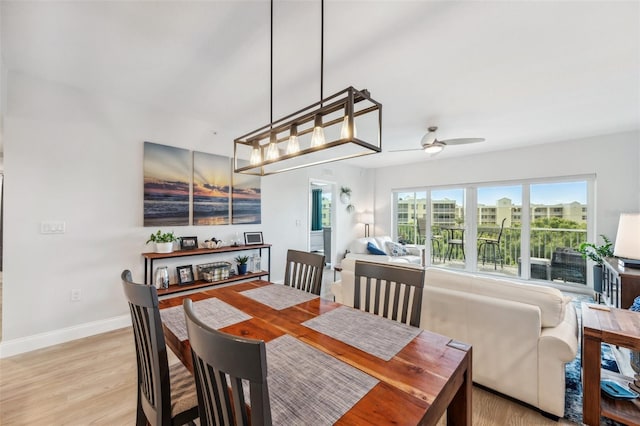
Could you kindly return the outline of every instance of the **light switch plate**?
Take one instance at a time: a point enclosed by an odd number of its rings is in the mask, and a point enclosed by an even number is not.
[[[40,230],[41,234],[64,234],[66,230],[66,223],[63,221],[42,221]]]

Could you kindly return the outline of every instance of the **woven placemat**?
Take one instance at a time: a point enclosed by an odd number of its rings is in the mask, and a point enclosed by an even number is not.
[[[199,301],[193,303],[195,313],[199,319],[212,328],[218,329],[253,318],[240,310],[216,298],[211,298]],[[188,339],[184,310],[182,305],[170,308],[160,310],[160,313],[163,322],[176,336],[180,341]]]
[[[319,296],[296,289],[289,286],[275,284],[244,291],[239,293],[267,306],[277,310],[281,310],[286,308],[318,298]]]
[[[382,317],[345,306],[342,306],[303,323],[307,327],[334,338],[384,360],[388,361],[417,336],[421,333],[421,329],[387,319]]]
[[[266,343],[267,355],[268,381],[273,425],[332,425],[350,409],[378,383],[377,379],[288,335],[285,335]]]

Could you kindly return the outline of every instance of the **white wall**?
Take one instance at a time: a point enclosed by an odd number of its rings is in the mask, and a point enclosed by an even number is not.
[[[531,146],[526,148],[437,161],[429,161],[408,165],[377,169],[375,175],[376,233],[390,235],[392,222],[391,191],[395,189],[457,184],[462,185],[477,183],[592,174],[596,174],[596,235],[604,234],[615,238],[620,212],[638,211],[640,204],[640,133],[633,132]]]
[[[151,230],[142,226],[142,172],[143,140],[229,156],[233,136],[220,132],[214,137],[210,124],[119,100],[109,99],[8,71],[3,96],[5,164],[4,271],[2,338],[0,357],[127,324],[128,314],[118,276],[124,268],[131,268],[137,281],[143,279],[143,264],[140,253],[151,249],[144,244]],[[370,171],[335,163],[263,178],[263,224],[246,226],[175,227],[176,234],[229,239],[237,232],[262,230],[266,242],[272,243],[272,279],[280,282],[287,248],[306,249],[309,233],[309,179],[327,180],[353,189],[352,201],[358,211],[375,209],[376,225],[372,234],[391,234],[390,191],[395,188],[595,173],[598,179],[597,232],[615,236],[618,212],[637,210],[640,205],[639,135],[635,133],[593,138],[444,161],[434,161]],[[363,234],[362,225],[355,223],[355,215],[348,214],[335,193],[336,207],[336,258],[342,255],[352,239]],[[43,235],[38,232],[42,220],[65,220],[68,231],[63,235]],[[82,301],[70,302],[70,289],[81,289]]]
[[[5,158],[5,211],[3,308],[1,357],[124,325],[129,319],[118,275],[124,268],[131,268],[135,280],[142,281],[144,272],[141,253],[152,249],[144,244],[153,229],[143,227],[142,178],[143,140],[216,154],[231,155],[233,135],[213,135],[210,123],[176,116],[119,100],[98,97],[79,90],[10,71],[7,76],[7,97],[4,126]],[[306,248],[309,233],[308,220],[309,178],[320,178],[353,187],[356,206],[372,209],[372,201],[364,195],[372,192],[372,179],[362,169],[335,164],[263,178],[263,221],[262,225],[191,227],[170,227],[179,235],[197,235],[201,240],[214,236],[228,240],[237,232],[261,230],[267,243],[272,243],[272,280],[282,280],[286,248]],[[356,230],[352,216],[339,208],[337,212],[337,250],[343,252]],[[66,233],[62,235],[40,235],[40,222],[47,220],[66,221]],[[82,301],[70,302],[70,289],[81,289]]]

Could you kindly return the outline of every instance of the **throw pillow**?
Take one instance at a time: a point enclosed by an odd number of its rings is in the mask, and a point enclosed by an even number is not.
[[[367,250],[368,250],[370,254],[377,255],[386,255],[386,253],[375,246],[373,243],[369,242],[367,245]]]
[[[391,256],[404,256],[408,254],[406,247],[398,243],[392,242],[393,241],[388,241],[387,240],[386,245],[387,250]]]

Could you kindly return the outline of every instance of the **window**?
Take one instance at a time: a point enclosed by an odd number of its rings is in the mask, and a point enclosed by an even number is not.
[[[425,238],[426,216],[426,192],[394,192],[395,218],[395,234],[396,240],[402,243],[417,244],[424,244]]]
[[[465,215],[464,200],[465,190],[462,188],[453,188],[451,189],[437,189],[431,190],[431,241],[432,259],[434,263],[438,261],[442,262],[446,262],[448,266],[462,269],[465,265],[466,259],[464,239],[465,241]]]
[[[477,270],[489,273],[502,273],[505,264],[514,265],[520,261],[521,234],[520,211],[522,207],[522,185],[510,185],[508,186],[494,186],[478,187],[477,192],[477,236]]]
[[[393,192],[394,226],[397,240],[423,245],[428,236],[431,253],[428,263],[448,268],[461,268],[471,271],[580,285],[586,284],[586,263],[576,251],[580,244],[588,239],[587,230],[591,228],[589,214],[591,208],[589,204],[594,185],[593,177],[543,181],[524,181],[490,185],[478,184],[455,188],[426,188],[422,191],[397,191]],[[430,235],[424,231],[430,226]]]

